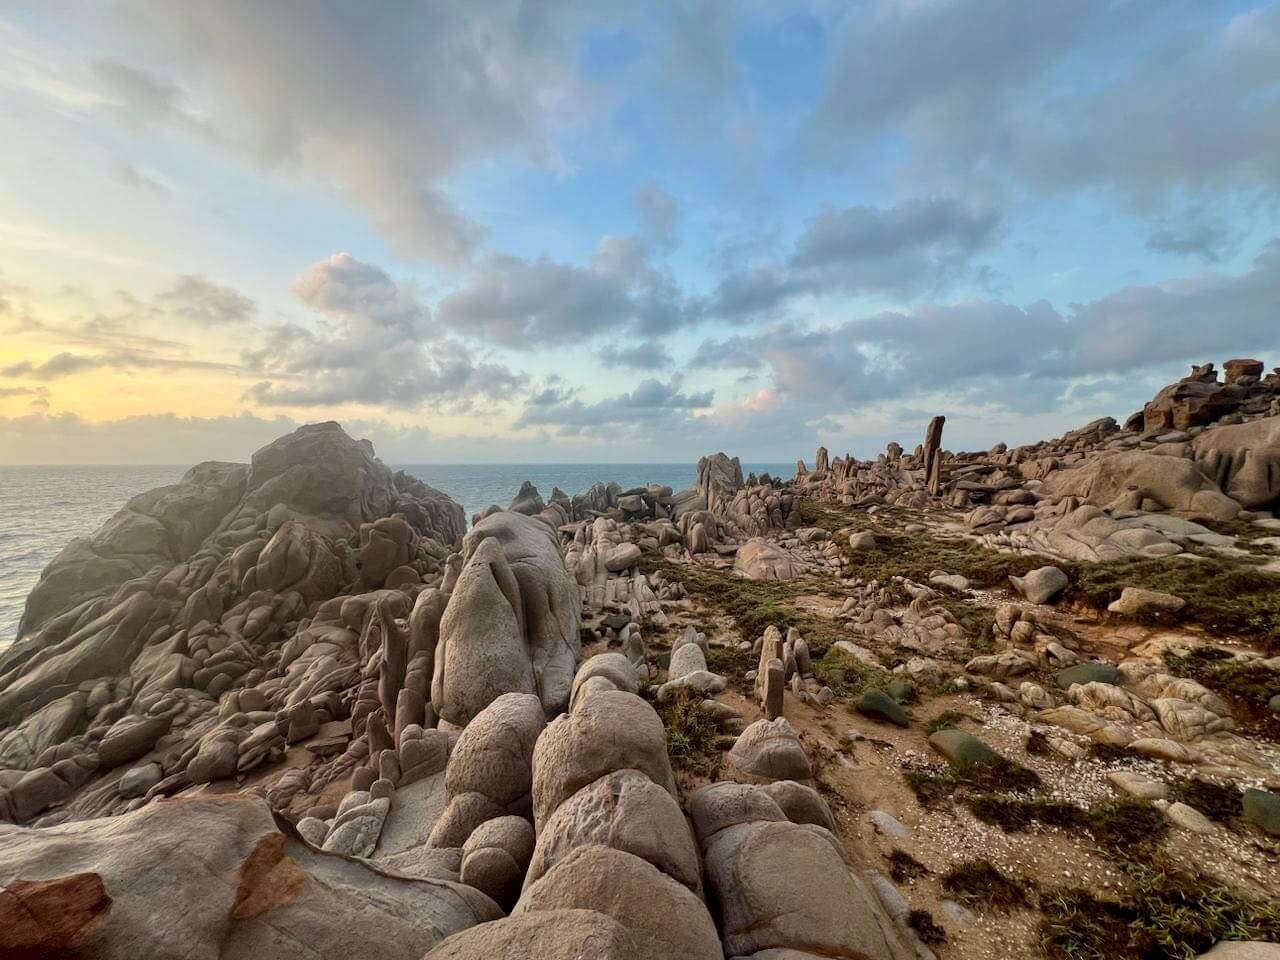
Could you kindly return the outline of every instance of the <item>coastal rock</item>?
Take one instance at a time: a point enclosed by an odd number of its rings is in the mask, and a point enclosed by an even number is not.
[[[505,692],[536,693],[548,718],[567,708],[580,642],[581,604],[576,584],[565,569],[556,535],[543,523],[517,513],[499,512],[481,521],[463,539],[464,566],[440,622],[439,641],[435,652],[431,702],[439,716],[460,727]]]
[[[48,883],[74,876],[97,876],[109,898],[109,905],[86,930],[78,949],[103,959],[178,956],[199,960],[264,957],[291,958],[372,953],[382,957],[417,960],[447,935],[502,916],[496,905],[481,893],[459,884],[396,879],[356,861],[319,853],[279,832],[262,800],[239,796],[165,801],[110,819],[81,821],[36,830],[0,825],[0,858],[7,876]],[[176,905],[157,922],[157,903]]]
[[[783,581],[795,579],[800,573],[799,567],[787,550],[770,541],[757,537],[749,540],[739,548],[735,557],[734,569],[748,579],[768,581]]]

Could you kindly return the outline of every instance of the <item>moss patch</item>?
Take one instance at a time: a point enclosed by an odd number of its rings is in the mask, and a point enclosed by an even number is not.
[[[1280,644],[1280,578],[1259,571],[1256,564],[1213,556],[1194,559],[1130,559],[1078,566],[1072,570],[1072,582],[1068,596],[1101,610],[1119,597],[1125,586],[1136,586],[1174,594],[1188,602],[1176,619],[1198,624],[1210,630],[1241,636],[1261,636],[1274,645]]]
[[[959,902],[969,905],[983,905],[1005,910],[1017,907],[1030,906],[1033,882],[1024,878],[1009,878],[987,860],[973,860],[959,864],[945,875],[942,880],[943,889]]]
[[[682,582],[691,598],[717,614],[732,617],[743,639],[753,641],[762,635],[768,626],[775,626],[784,633],[791,627],[798,628],[816,657],[842,636],[837,624],[802,610],[794,605],[796,598],[818,594],[839,598],[843,596],[838,584],[830,578],[814,580],[803,579],[784,582],[753,581],[737,575],[732,570],[675,564],[664,560],[660,567],[665,576]]]
[[[869,665],[857,657],[831,646],[814,665],[814,674],[819,681],[830,687],[837,697],[847,698],[857,696],[870,687],[883,687],[892,677],[886,670]]]
[[[1043,916],[1039,929],[1040,947],[1052,960],[1111,960],[1118,957],[1139,957],[1145,960],[1191,960],[1221,940],[1280,941],[1280,902],[1255,899],[1209,878],[1172,869],[1135,863],[1126,866],[1128,881],[1125,891],[1116,900],[1101,900],[1088,891],[1076,888],[1053,890],[1041,896]]]

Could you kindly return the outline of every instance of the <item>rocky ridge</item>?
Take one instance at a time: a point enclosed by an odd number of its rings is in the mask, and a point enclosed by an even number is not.
[[[1151,821],[1138,847],[1176,874],[1228,859],[1216,882],[1244,890],[1236,931],[1280,931],[1250,897],[1278,894],[1280,611],[1253,597],[1280,583],[1280,376],[1255,361],[1229,361],[1225,383],[1205,364],[1121,425],[1107,418],[1045,443],[966,454],[944,450],[941,416],[912,455],[895,443],[873,462],[818,453],[792,480],[744,475],[736,457],[704,456],[688,491],[600,483],[576,497],[523,485],[507,509],[492,506],[471,519],[446,495],[386,466],[336,424],[309,425],[257,452],[250,465],[201,463],[175,485],[138,496],[91,537],[73,541],[49,564],[28,601],[18,641],[0,657],[0,821],[0,947],[91,956],[746,957],[767,960],[998,956],[1010,937],[1065,951],[1054,921],[1067,890],[1008,914],[960,893],[966,851],[1031,874],[1033,887],[1076,874],[1109,888],[1121,853],[1097,840],[1106,802]],[[1260,611],[1224,632],[1204,629],[1207,599],[1151,588],[1148,577],[1200,563]],[[1099,607],[1087,587],[1104,574],[1135,578]],[[157,924],[161,890],[200,907]]]

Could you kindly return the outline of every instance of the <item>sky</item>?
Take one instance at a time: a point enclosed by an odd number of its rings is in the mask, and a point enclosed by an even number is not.
[[[299,424],[336,418],[391,462],[684,462],[718,449],[761,463],[811,458],[817,445],[870,458],[891,439],[912,447],[934,413],[947,415],[945,447],[974,450],[1053,437],[1103,414],[1123,419],[1192,364],[1247,356],[1280,365],[1280,4],[1193,0],[863,0],[859,2],[444,2],[0,0],[0,464],[236,461]]]

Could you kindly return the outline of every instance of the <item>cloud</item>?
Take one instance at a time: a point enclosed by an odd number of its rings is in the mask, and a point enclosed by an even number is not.
[[[410,289],[392,280],[382,269],[341,252],[314,265],[294,282],[293,291],[302,303],[333,318],[333,322],[315,330],[296,324],[281,324],[269,330],[261,346],[242,352],[246,366],[259,372],[263,379],[248,389],[243,398],[266,406],[315,407],[355,403],[413,410],[425,406],[465,409],[477,399],[504,400],[524,386],[528,378],[502,365],[484,360],[456,340],[426,337],[429,311],[416,301]]]
[[[470,163],[505,154],[547,164],[556,159],[552,130],[592,107],[593,91],[580,85],[573,69],[577,39],[586,23],[610,13],[590,4],[531,4],[510,0],[490,4],[372,5],[294,0],[267,4],[236,0],[212,8],[154,0],[134,0],[136,22],[150,27],[168,47],[165,60],[183,64],[183,78],[226,140],[241,145],[267,169],[303,172],[319,180],[337,182],[401,256],[455,262],[471,256],[484,231],[450,196],[450,180]],[[164,80],[151,99],[162,107],[171,84]]]
[[[921,304],[909,310],[885,312],[824,328],[784,322],[763,331],[704,342],[691,359],[695,368],[767,370],[775,395],[804,403],[835,405],[880,402],[918,393],[953,391],[1017,409],[1044,408],[1082,378],[1105,377],[1158,366],[1226,358],[1230,355],[1260,355],[1280,350],[1280,328],[1274,323],[1274,304],[1280,301],[1280,239],[1265,245],[1248,271],[1237,275],[1209,273],[1123,289],[1090,302],[1073,304],[1064,315],[1045,300],[1023,307],[993,299]]]
[[[637,189],[634,199],[635,204],[640,216],[644,234],[652,244],[660,248],[670,248],[674,243],[674,235],[680,219],[680,205],[673,195],[650,181]]]
[[[1174,17],[1164,5],[1093,0],[1067,0],[898,3],[884,0],[871,16],[850,15],[808,130],[814,158],[837,164],[886,144],[904,159],[892,175],[901,183],[929,182],[942,188],[1009,196],[1045,196],[1079,190],[1108,190],[1139,210],[1158,210],[1181,196],[1280,188],[1280,151],[1276,150],[1280,116],[1280,7],[1268,4],[1223,21],[1213,19],[1211,6],[1185,4]]]
[[[176,278],[171,286],[157,294],[154,302],[157,310],[185,318],[205,327],[245,322],[252,318],[258,308],[253,300],[229,286],[212,283],[200,275],[183,275]]]
[[[116,164],[114,170],[114,176],[117,181],[129,187],[147,192],[161,198],[167,198],[170,194],[170,189],[157,177],[124,160],[120,160]]]
[[[367,323],[377,326],[392,327],[407,335],[421,335],[427,333],[428,312],[415,298],[411,289],[398,284],[380,267],[360,261],[346,253],[338,253],[313,266],[293,282],[292,291],[306,306],[323,313],[344,318],[357,325]]]
[[[102,354],[90,355],[61,352],[41,362],[26,360],[0,367],[0,376],[48,381],[59,379],[92,370],[103,369],[119,371],[154,370],[208,370],[237,373],[242,369],[233,364],[154,355],[139,351],[117,350]]]
[[[611,235],[600,239],[590,267],[559,263],[547,257],[532,260],[496,253],[485,258],[466,286],[442,299],[436,313],[441,324],[461,333],[518,350],[539,349],[605,333],[629,330],[645,335],[665,333],[696,320],[701,307],[683,293],[669,269],[652,265],[647,248],[637,237]]]
[[[1153,231],[1145,243],[1145,248],[1156,252],[1169,253],[1181,256],[1194,256],[1210,263],[1220,262],[1236,245],[1236,231],[1220,220],[1193,217],[1180,222],[1163,226]]]
[[[624,367],[633,369],[648,370],[660,369],[672,365],[672,357],[662,345],[653,341],[645,341],[631,347],[619,347],[615,345],[606,345],[596,355],[606,367]]]
[[[963,280],[982,280],[984,271],[971,265],[974,257],[994,242],[1002,219],[993,210],[976,208],[949,197],[909,199],[890,207],[855,206],[822,211],[810,221],[785,263],[755,266],[728,274],[719,281],[710,309],[712,314],[736,321],[775,311],[796,295],[881,294],[910,298],[927,293],[937,293]]]
[[[689,418],[691,412],[708,409],[714,400],[714,391],[687,393],[682,391],[680,378],[674,377],[665,383],[655,379],[642,380],[632,391],[591,403],[578,399],[573,391],[545,390],[530,396],[513,428],[520,429],[541,426],[556,426],[560,435],[571,436],[586,432],[608,433],[618,430],[629,433],[652,431],[657,420],[661,420],[663,430],[670,430]]]

